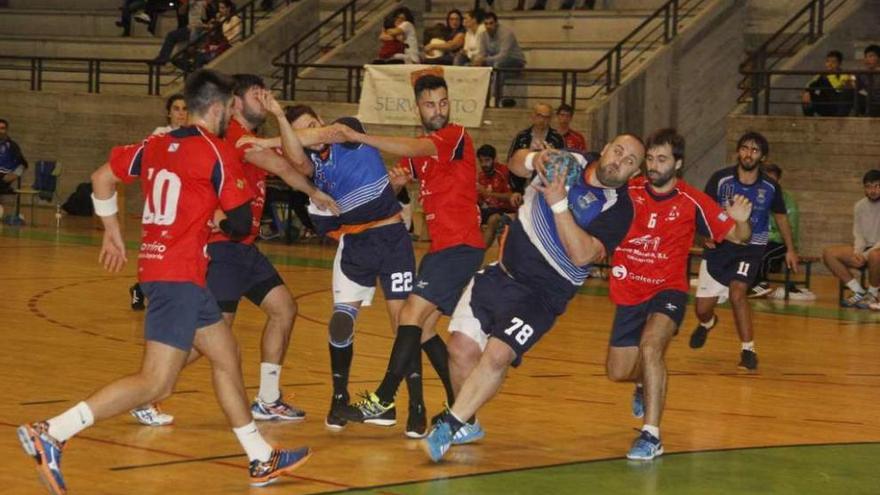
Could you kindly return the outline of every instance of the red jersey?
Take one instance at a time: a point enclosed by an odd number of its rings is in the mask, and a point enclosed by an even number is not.
[[[634,305],[642,303],[663,290],[688,291],[687,266],[688,254],[697,230],[719,243],[736,224],[720,206],[707,195],[680,179],[671,193],[660,196],[649,189],[650,185],[643,176],[630,181],[628,190],[634,209],[633,219],[626,236],[613,253],[610,291],[612,302],[621,305]]]
[[[430,253],[450,247],[463,244],[479,248],[485,248],[480,227],[480,218],[476,186],[477,165],[472,140],[464,128],[454,124],[450,124],[445,127],[426,136],[433,141],[437,149],[437,156],[404,158],[403,165],[410,168],[414,176],[420,180],[420,198],[425,214],[425,218],[431,240]]]
[[[509,171],[506,165],[494,162],[494,174],[488,175],[481,170],[478,175],[478,184],[483,188],[495,193],[512,193],[509,181]],[[497,208],[512,212],[517,211],[510,203],[509,199],[505,199],[497,197],[480,194],[480,200],[487,208]]]
[[[245,155],[252,145],[246,145],[239,148],[235,145],[242,136],[251,136],[255,135],[235,119],[231,118],[224,139],[229,149],[233,150],[237,161],[241,164],[245,178],[254,195],[251,205],[253,217],[251,231],[249,235],[237,242],[248,244],[253,244],[259,235],[260,225],[266,197],[266,178],[269,174],[262,169],[245,161]],[[232,242],[229,236],[222,232],[212,232],[209,243],[220,242]]]
[[[569,129],[563,136],[565,144],[566,149],[569,149],[581,151],[586,151],[587,147],[586,146],[585,137],[580,133],[576,131]]]
[[[208,263],[206,246],[211,229],[208,224],[218,207],[227,211],[240,206],[251,199],[252,193],[246,182],[240,165],[233,153],[222,140],[205,130],[195,126],[188,126],[165,134],[150,136],[143,143],[112,148],[109,161],[113,174],[127,184],[140,177],[145,200],[141,243],[138,258],[138,281],[190,282],[204,287]]]

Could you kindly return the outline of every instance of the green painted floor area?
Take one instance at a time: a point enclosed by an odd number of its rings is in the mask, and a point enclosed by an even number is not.
[[[880,443],[776,447],[673,454],[668,454],[652,462],[638,463],[619,459],[576,463],[544,468],[537,468],[379,487],[345,493],[414,495],[419,494],[540,494],[544,495],[575,494],[668,494],[672,495],[707,494],[719,495],[736,494],[813,494],[846,495],[880,493],[880,473],[875,465],[880,456]]]

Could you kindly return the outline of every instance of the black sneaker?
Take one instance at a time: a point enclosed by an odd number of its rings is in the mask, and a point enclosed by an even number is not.
[[[361,395],[362,399],[358,402],[354,404],[344,406],[338,410],[339,416],[348,421],[371,424],[390,427],[396,425],[396,410],[394,402],[384,403],[373,393],[367,392]]]
[[[765,281],[755,285],[751,289],[748,294],[748,298],[758,298],[763,297],[772,292],[772,290],[769,283]]]
[[[145,310],[145,297],[143,291],[137,283],[129,288],[130,300],[132,310]]]
[[[405,435],[409,438],[417,439],[422,438],[427,434],[427,425],[426,410],[424,404],[410,404]]]
[[[335,395],[332,399],[330,411],[328,413],[325,422],[325,427],[330,430],[335,431],[341,431],[347,424],[347,420],[340,416],[340,411],[348,405],[348,397],[341,395]]]
[[[758,360],[756,352],[745,349],[741,351],[741,360],[737,366],[752,371],[756,370],[758,366]]]
[[[689,346],[694,349],[698,349],[703,347],[707,339],[709,331],[717,325],[719,319],[716,314],[711,326],[708,328],[699,323],[690,338]]]

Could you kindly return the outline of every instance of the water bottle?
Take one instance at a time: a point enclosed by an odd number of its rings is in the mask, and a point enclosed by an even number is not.
[[[60,204],[56,204],[55,221],[56,219],[56,229],[60,228],[60,224],[62,216],[62,213]]]

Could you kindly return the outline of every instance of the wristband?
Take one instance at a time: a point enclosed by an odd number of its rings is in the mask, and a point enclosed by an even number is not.
[[[91,197],[96,215],[103,217],[115,215],[118,211],[117,198],[117,194],[115,190],[113,194],[109,199],[98,199],[92,192]]]
[[[525,159],[524,166],[527,170],[531,172],[535,170],[534,166],[534,162],[533,164],[535,158],[538,154],[538,152],[533,151],[528,154]]]
[[[559,214],[563,213],[568,210],[569,203],[567,198],[563,198],[552,205],[550,207],[554,214]]]

